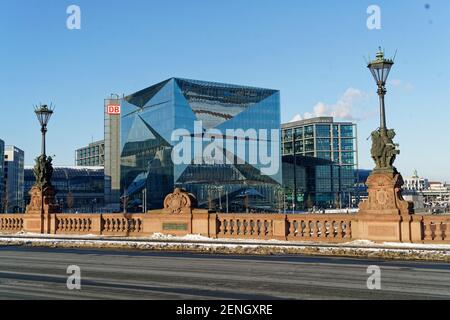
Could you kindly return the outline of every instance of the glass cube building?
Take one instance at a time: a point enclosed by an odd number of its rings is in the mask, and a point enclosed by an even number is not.
[[[320,117],[283,124],[282,128],[282,151],[285,169],[283,173],[285,177],[284,182],[285,193],[290,196],[294,188],[293,169],[292,164],[294,163],[293,156],[295,151],[297,167],[296,178],[297,190],[297,207],[307,208],[313,206],[325,208],[336,207],[347,207],[352,206],[352,198],[355,192],[354,188],[357,182],[358,157],[357,152],[357,129],[355,124],[350,122],[335,122],[332,117]]]
[[[176,187],[184,188],[196,196],[200,207],[217,211],[274,210],[277,206],[282,176],[280,148],[280,92],[275,90],[176,78],[172,78],[121,99],[121,194],[128,207],[144,202],[148,209],[161,208],[166,195]],[[188,132],[184,138],[190,138],[194,144],[200,145],[201,155],[211,141],[223,141],[224,161],[197,159],[198,151],[182,152],[188,159],[179,165],[172,160],[172,152],[179,141],[172,141],[172,134],[177,128]],[[261,150],[252,152],[251,146],[261,146],[262,139],[267,145],[268,153],[276,158],[278,169],[272,174],[263,174],[261,169],[268,164],[260,159]],[[253,130],[258,132],[256,139],[250,134],[243,139],[227,134],[228,130]],[[214,140],[210,133],[211,129],[223,133],[218,140]],[[271,154],[272,146],[278,149],[277,154]],[[264,130],[268,132],[267,137],[258,134]],[[238,153],[239,148],[243,148],[248,152]],[[279,132],[274,137],[270,132]]]

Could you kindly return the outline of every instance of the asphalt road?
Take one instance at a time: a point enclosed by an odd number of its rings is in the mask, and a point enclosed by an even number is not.
[[[196,299],[334,299],[450,299],[450,264],[442,263],[386,261],[324,257],[286,256],[236,256],[204,255],[184,253],[166,253],[135,251],[34,248],[0,246],[0,299]],[[367,268],[370,264],[381,267],[381,290],[367,290]],[[67,269],[69,265],[78,265],[81,270],[81,290],[68,290],[66,282],[68,278]]]

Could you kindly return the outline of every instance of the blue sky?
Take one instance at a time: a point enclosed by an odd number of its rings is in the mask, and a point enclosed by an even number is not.
[[[396,129],[401,152],[395,165],[406,177],[417,169],[420,175],[436,180],[450,181],[450,150],[447,146],[450,111],[450,0],[370,0],[314,0],[183,0],[0,0],[0,107],[2,111],[0,130],[0,138],[25,150],[27,164],[31,164],[34,156],[40,152],[38,125],[32,110],[34,104],[51,101],[58,107],[49,127],[48,154],[56,154],[55,163],[61,165],[73,165],[75,148],[103,138],[103,99],[112,93],[129,94],[172,76],[281,89],[282,121],[290,121],[295,115],[322,114],[335,114],[358,122],[360,168],[374,167],[369,156],[370,142],[366,139],[378,124],[376,87],[362,57],[375,53],[380,44],[390,56],[398,49],[396,64],[391,72],[386,101],[388,126]],[[369,30],[366,25],[367,9],[372,3],[381,7],[381,30]],[[81,9],[81,30],[66,29],[67,7],[76,3]]]

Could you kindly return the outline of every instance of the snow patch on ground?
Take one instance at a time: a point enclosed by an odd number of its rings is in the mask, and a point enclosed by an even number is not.
[[[450,245],[442,244],[420,244],[385,242],[381,243],[365,240],[357,240],[346,243],[324,243],[297,241],[264,240],[252,239],[212,239],[200,235],[174,236],[157,234],[147,237],[134,238],[126,237],[113,237],[90,235],[46,235],[21,232],[13,235],[0,235],[0,243],[6,244],[45,245],[55,246],[62,245],[69,245],[73,247],[117,248],[158,249],[190,250],[217,249],[227,249],[231,251],[249,250],[250,253],[261,249],[268,253],[275,252],[299,252],[299,250],[307,250],[325,254],[334,254],[338,252],[366,253],[382,255],[384,253],[391,254],[423,256],[436,255],[450,257]]]

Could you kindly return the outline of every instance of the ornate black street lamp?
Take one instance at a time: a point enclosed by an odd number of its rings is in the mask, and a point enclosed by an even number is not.
[[[386,123],[385,106],[386,82],[392,67],[394,64],[394,59],[386,59],[381,47],[374,60],[369,62],[367,66],[370,70],[377,84],[380,106],[380,127],[371,133],[372,144],[371,151],[371,156],[375,163],[375,168],[369,176],[366,182],[368,194],[368,200],[359,204],[359,214],[362,216],[371,216],[374,214],[395,215],[408,215],[413,213],[413,204],[408,202],[403,199],[401,190],[404,183],[402,176],[393,165],[397,155],[399,155],[398,145],[393,140],[396,134],[394,129],[388,129]],[[398,229],[398,221],[392,223],[392,227],[393,233],[389,236],[396,234],[400,235],[403,231]],[[386,231],[386,236],[390,232]]]
[[[46,156],[46,140],[47,126],[51,117],[54,112],[54,108],[52,106],[42,105],[35,106],[34,111],[41,126],[42,140],[42,146],[41,155],[35,159],[35,165],[33,170],[36,181],[30,192],[31,198],[30,204],[27,207],[27,214],[33,214],[40,215],[44,214],[57,213],[61,211],[59,206],[55,198],[56,191],[53,187],[51,182],[53,171],[52,158]],[[42,218],[40,220],[40,232],[48,232],[49,228],[49,224],[44,222]]]
[[[380,128],[372,133],[372,144],[371,155],[376,164],[375,171],[384,171],[397,172],[393,164],[397,155],[399,154],[398,145],[393,142],[393,138],[395,137],[395,131],[392,129],[387,129],[386,121],[385,106],[386,82],[391,69],[394,64],[393,59],[385,59],[384,54],[380,46],[380,51],[376,54],[376,59],[368,63],[368,66],[378,86],[378,90],[380,109]]]
[[[386,130],[385,102],[384,99],[386,92],[386,82],[391,69],[395,62],[391,59],[385,59],[384,54],[380,46],[379,51],[376,55],[376,59],[370,62],[368,66],[377,84],[378,88],[377,92],[379,96],[380,106],[380,129]]]
[[[53,114],[54,110],[54,109],[51,105],[49,106],[45,105],[35,106],[35,113],[41,126],[42,140],[42,144],[41,155],[46,156],[46,138],[47,126],[50,119]]]

